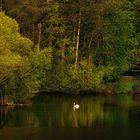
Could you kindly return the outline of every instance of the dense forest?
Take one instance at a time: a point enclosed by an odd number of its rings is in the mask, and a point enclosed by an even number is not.
[[[121,75],[132,68],[140,66],[140,0],[1,0],[0,10],[1,8],[0,17],[0,89],[1,99],[7,100],[7,98],[14,100],[30,97],[35,93],[46,92],[72,92],[76,93],[82,91],[88,91],[97,92],[104,91],[107,87],[108,83],[113,82]],[[131,86],[130,81],[128,86]]]

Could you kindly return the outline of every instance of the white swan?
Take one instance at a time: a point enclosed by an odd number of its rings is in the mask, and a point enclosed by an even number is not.
[[[75,104],[75,101],[73,104],[73,108],[75,112],[75,109],[79,109],[80,107],[80,105],[79,104]]]

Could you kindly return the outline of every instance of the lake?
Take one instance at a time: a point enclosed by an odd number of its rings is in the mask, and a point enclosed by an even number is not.
[[[140,138],[140,95],[135,96],[127,95],[101,95],[99,96],[44,96],[37,98],[39,99],[34,99],[32,106],[24,107],[8,107],[0,108],[0,140],[61,140],[136,140]],[[73,108],[73,101],[79,104],[81,108],[74,110]]]

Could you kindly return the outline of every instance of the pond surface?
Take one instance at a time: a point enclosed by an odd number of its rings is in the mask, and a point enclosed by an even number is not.
[[[82,97],[76,96],[75,97],[69,96],[44,96],[39,98],[34,101],[32,106],[28,107],[0,108],[0,140],[61,140],[120,140],[135,140],[140,139],[140,95],[135,96],[125,95],[110,95],[108,96],[86,96]],[[76,110],[73,109],[73,102],[79,103],[80,108]]]

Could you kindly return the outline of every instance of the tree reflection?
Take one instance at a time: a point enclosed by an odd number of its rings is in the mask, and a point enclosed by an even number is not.
[[[70,97],[48,96],[44,98],[39,101],[34,101],[34,102],[33,106],[29,107],[16,108],[0,108],[0,128],[7,126],[11,127],[14,126],[27,127],[34,128],[34,131],[35,130],[40,127],[46,127],[50,128],[55,127],[76,127],[74,128],[81,127],[96,127],[121,126],[128,127],[131,118],[130,115],[132,116],[132,113],[130,113],[130,108],[132,111],[132,107],[135,108],[135,103],[136,105],[134,98],[131,97],[126,95],[127,96],[114,96],[106,97],[102,96],[90,97]],[[74,111],[73,108],[73,103],[74,101],[78,102],[79,105],[80,103],[80,109]],[[136,112],[135,111],[133,108],[133,112]]]

